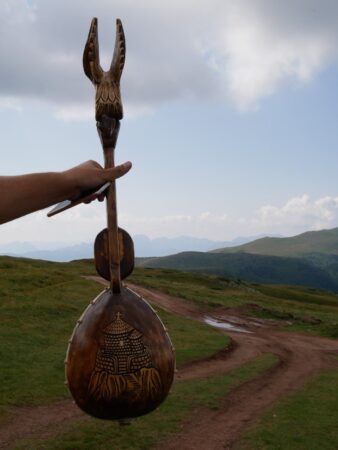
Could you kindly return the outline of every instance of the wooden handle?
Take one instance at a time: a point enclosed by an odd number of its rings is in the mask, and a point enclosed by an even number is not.
[[[108,233],[109,255],[110,279],[110,286],[114,293],[121,293],[120,262],[118,232],[117,207],[116,198],[116,185],[114,180],[109,188],[106,200],[107,214],[107,225]],[[119,120],[111,118],[107,116],[103,116],[100,122],[97,122],[97,128],[101,141],[104,153],[104,160],[105,168],[115,168],[114,155],[115,148],[120,126]]]

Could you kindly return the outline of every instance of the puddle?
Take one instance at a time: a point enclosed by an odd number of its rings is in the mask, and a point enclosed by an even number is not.
[[[204,317],[204,322],[213,327],[230,331],[246,333],[251,333],[251,331],[250,331],[238,326],[226,321],[220,320],[215,319],[207,316]]]

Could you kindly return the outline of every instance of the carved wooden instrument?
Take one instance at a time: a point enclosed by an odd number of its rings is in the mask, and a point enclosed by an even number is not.
[[[110,288],[106,289],[91,302],[77,323],[70,340],[66,358],[66,377],[69,388],[78,406],[88,413],[98,418],[122,420],[146,414],[156,408],[166,397],[172,384],[175,364],[173,348],[165,327],[150,305],[128,287],[123,286],[121,280],[130,274],[134,265],[133,242],[128,233],[118,228],[117,221],[116,195],[115,182],[111,182],[107,196],[107,228],[99,233],[95,242],[95,261],[97,270],[100,275],[110,281]],[[96,114],[97,128],[102,144],[106,169],[114,166],[114,153],[120,125],[123,114],[120,90],[120,81],[125,59],[125,39],[121,21],[117,19],[115,48],[111,68],[106,72],[100,67],[97,28],[97,19],[93,18],[87,42],[84,50],[83,63],[85,73],[93,83],[96,89]]]

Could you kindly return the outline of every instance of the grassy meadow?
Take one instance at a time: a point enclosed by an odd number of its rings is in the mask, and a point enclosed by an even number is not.
[[[198,305],[201,310],[206,312],[210,310],[248,305],[245,309],[246,314],[267,319],[278,320],[285,325],[285,330],[301,331],[306,333],[333,338],[338,337],[338,294],[331,293],[320,289],[279,285],[269,285],[245,282],[240,280],[232,280],[217,276],[191,272],[184,272],[167,269],[158,269],[136,268],[129,280],[139,284],[161,290],[171,295],[181,297],[188,301]]]
[[[338,438],[337,418],[338,414],[338,371],[333,369],[324,371],[313,380],[309,381],[300,391],[290,395],[281,401],[262,417],[257,426],[243,436],[237,450],[314,450],[332,450],[337,448]]]
[[[64,383],[64,359],[68,340],[76,321],[88,304],[103,289],[98,283],[85,279],[82,275],[96,275],[93,262],[85,260],[68,263],[55,263],[18,258],[0,257],[1,326],[0,331],[0,372],[2,381],[0,389],[0,425],[6,422],[15,408],[24,405],[48,404],[70,396]],[[129,280],[134,283],[157,289],[195,304],[205,313],[221,308],[242,307],[246,314],[279,321],[284,332],[296,330],[320,336],[338,337],[338,295],[316,289],[285,286],[256,284],[198,273],[186,273],[171,270],[136,268]],[[256,376],[276,363],[276,357],[266,354],[226,374],[199,380],[187,381],[175,384],[167,400],[153,413],[134,421],[127,429],[110,422],[100,421],[87,416],[70,420],[47,437],[21,440],[12,448],[29,450],[68,449],[150,449],[171,433],[179,430],[182,423],[202,408],[218,409],[230,389]],[[246,434],[240,443],[240,450],[338,448],[338,438],[335,428],[338,418],[338,371],[331,369],[307,384],[303,389],[280,402],[260,421],[257,427]],[[156,307],[169,332],[175,346],[178,367],[188,361],[206,357],[229,345],[230,339],[223,333],[206,325],[167,313]],[[331,447],[322,445],[323,434],[330,435]],[[313,438],[311,443],[306,430],[311,428]]]
[[[0,266],[1,323],[0,332],[0,370],[2,381],[0,389],[0,415],[6,413],[11,406],[48,403],[55,400],[69,397],[68,391],[64,384],[64,360],[69,338],[76,321],[92,299],[103,289],[98,283],[84,279],[79,275],[94,273],[92,264],[81,262],[64,264],[0,257]],[[228,345],[230,341],[227,336],[211,328],[184,318],[171,315],[163,311],[158,312],[168,328],[175,347],[178,366],[184,362],[209,356]]]

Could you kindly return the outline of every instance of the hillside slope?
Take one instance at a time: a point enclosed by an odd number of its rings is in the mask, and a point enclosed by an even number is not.
[[[233,253],[242,252],[255,254],[279,256],[301,256],[318,253],[330,255],[338,255],[338,227],[330,230],[323,230],[306,232],[296,236],[284,238],[272,237],[267,237],[255,240],[249,243],[234,247],[221,248],[212,251],[212,253]]]
[[[275,284],[284,284],[306,286],[327,289],[338,293],[338,281],[325,270],[320,267],[316,267],[312,263],[301,258],[281,257],[261,255],[256,255],[245,253],[232,253],[234,254],[220,253],[185,252],[166,257],[147,259],[138,262],[139,266],[143,267],[172,269],[188,271],[196,271],[214,274],[230,278],[239,278],[253,282]]]

